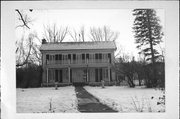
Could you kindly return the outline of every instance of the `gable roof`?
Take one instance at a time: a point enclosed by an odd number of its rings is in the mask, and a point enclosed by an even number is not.
[[[40,51],[46,51],[46,50],[50,51],[59,50],[82,50],[89,49],[93,50],[102,49],[111,49],[116,50],[116,46],[114,41],[101,41],[97,42],[69,42],[53,43],[48,43],[42,44],[41,48],[40,46]]]

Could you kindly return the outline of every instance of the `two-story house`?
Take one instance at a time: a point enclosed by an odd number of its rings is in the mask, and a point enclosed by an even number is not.
[[[46,86],[54,85],[55,82],[58,82],[58,84],[69,84],[82,83],[86,84],[93,83],[100,83],[103,79],[106,83],[115,81],[115,73],[112,69],[112,67],[114,59],[114,52],[116,48],[115,42],[111,41],[95,42],[71,42],[51,43],[47,43],[44,39],[43,41],[40,50],[42,54],[42,66],[43,68],[42,85],[48,85]]]

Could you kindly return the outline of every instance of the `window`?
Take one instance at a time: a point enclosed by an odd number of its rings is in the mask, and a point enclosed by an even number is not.
[[[111,53],[108,53],[109,64],[110,62],[111,64]]]
[[[46,60],[49,60],[49,54],[46,55]]]
[[[58,55],[57,53],[55,56],[55,60],[59,60]]]
[[[85,54],[82,54],[82,60],[85,60]]]
[[[89,59],[89,54],[86,54],[86,59]]]
[[[73,60],[76,60],[76,54],[73,54]]]
[[[68,59],[71,60],[71,54],[68,54]]]
[[[99,57],[99,59],[102,59],[102,54],[100,52]]]
[[[49,54],[47,54],[46,57],[46,64],[48,64],[49,58]]]
[[[52,55],[51,56],[50,54],[49,59],[51,62],[53,58],[52,59]]]
[[[96,52],[95,57],[95,59],[98,59],[98,54]]]
[[[60,57],[57,59],[62,60],[62,54],[57,55]]]
[[[108,69],[105,69],[105,78],[108,78]]]
[[[67,61],[68,60],[68,56],[67,55],[63,55],[63,60]]]

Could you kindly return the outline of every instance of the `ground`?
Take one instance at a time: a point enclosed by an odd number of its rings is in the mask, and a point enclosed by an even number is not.
[[[66,87],[61,87],[57,89],[56,91],[54,87],[50,88],[39,88],[17,89],[17,112],[24,113],[38,113],[57,112],[78,112],[77,107],[77,100],[75,92],[75,88],[73,86],[70,86]]]
[[[157,105],[158,100],[159,102],[159,97],[162,97],[163,93],[161,90],[148,88],[138,87],[133,88],[116,86],[107,87],[103,88],[99,87],[95,87],[85,86],[84,88],[90,93],[100,100],[103,104],[105,104],[120,112],[164,112],[165,110],[165,106],[161,105]]]
[[[24,113],[32,113],[63,112],[164,112],[166,107],[161,105],[157,105],[159,98],[163,95],[163,91],[148,88],[144,88],[140,87],[133,88],[118,86],[106,86],[105,88],[97,87],[84,86],[84,88],[80,87],[66,86],[68,87],[60,87],[56,91],[54,87],[50,88],[35,88],[21,89],[17,89],[17,112]]]

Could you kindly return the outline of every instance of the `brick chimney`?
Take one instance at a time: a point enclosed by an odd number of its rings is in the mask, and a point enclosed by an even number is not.
[[[42,44],[46,44],[47,43],[45,39],[42,39]]]

